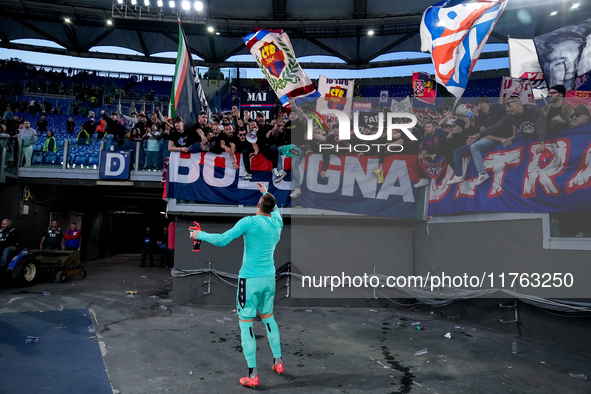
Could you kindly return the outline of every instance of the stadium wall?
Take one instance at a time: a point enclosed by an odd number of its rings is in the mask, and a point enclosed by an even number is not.
[[[575,284],[572,288],[562,287],[558,290],[546,288],[523,287],[518,279],[514,288],[517,293],[540,296],[542,302],[553,299],[588,303],[588,283],[583,283],[583,278],[589,278],[589,251],[561,250],[544,249],[543,220],[538,217],[532,219],[420,224],[415,230],[416,256],[415,274],[422,275],[444,271],[450,275],[457,275],[472,271],[494,273],[497,280],[500,273],[572,273]],[[502,294],[496,293],[483,298],[458,299],[449,305],[439,308],[423,307],[453,321],[464,327],[470,324],[476,324],[487,329],[512,335],[559,348],[566,351],[586,355],[591,352],[591,342],[580,340],[591,331],[591,317],[583,313],[569,313],[536,307],[519,298],[513,298],[506,294],[501,299]],[[505,288],[512,288],[506,283]]]
[[[297,275],[339,275],[343,273],[353,276],[377,272],[389,274],[412,274],[413,244],[413,228],[403,225],[393,226],[391,221],[382,221],[376,225],[375,220],[357,219],[284,218],[284,228],[275,252],[276,269],[293,260],[292,270],[296,275],[290,279],[289,299],[285,276],[277,281],[277,299],[279,304],[340,306],[344,304],[359,306],[375,303],[373,290],[343,289],[332,292],[327,287],[319,288],[302,287],[302,282]],[[176,223],[175,267],[182,270],[209,268],[208,261],[212,261],[211,268],[228,273],[237,274],[242,261],[243,243],[241,237],[222,249],[203,242],[200,252],[192,252],[192,243],[188,236],[188,227],[193,223],[190,218],[178,217]],[[206,274],[179,278],[175,278],[173,288],[173,301],[181,303],[220,304],[235,305],[235,288],[212,274],[210,287],[205,282],[211,278]],[[238,218],[200,217],[198,222],[207,232],[220,233],[232,228]],[[237,281],[224,278],[233,284]],[[204,294],[210,289],[210,294]]]
[[[220,271],[232,274],[237,274],[242,261],[243,245],[242,238],[235,240],[223,248],[203,243],[200,252],[193,252],[193,243],[189,238],[189,233],[188,229],[193,223],[194,218],[184,217],[177,217],[175,229],[176,233],[174,267],[180,270],[192,270],[208,268],[211,260],[211,268]],[[174,279],[172,296],[174,302],[221,305],[235,305],[236,286],[236,280],[225,278],[231,285],[216,276],[204,274],[184,277]],[[233,227],[238,218],[224,217],[219,218],[199,216],[198,220],[203,229],[211,233],[222,233]],[[290,261],[290,224],[286,219],[280,241],[276,248],[275,255],[276,266],[278,267]],[[281,294],[280,289],[286,285],[283,279],[277,286],[277,295]],[[210,285],[204,282],[211,280]],[[204,294],[210,289],[210,294]]]
[[[582,278],[589,278],[589,251],[544,249],[543,243],[544,239],[542,218],[532,214],[532,219],[510,220],[488,220],[444,223],[444,222],[421,224],[415,232],[416,257],[415,274],[420,275],[432,274],[443,271],[449,275],[460,275],[473,273],[480,276],[485,272],[489,283],[488,275],[494,273],[494,288],[500,288],[501,283],[499,275],[505,274],[505,289],[513,289],[509,284],[509,273],[541,273],[571,273],[574,280],[573,286],[543,287],[535,287],[525,281],[516,280],[514,288],[516,292],[546,298],[580,298],[588,293],[588,284],[582,282]]]
[[[542,221],[538,219],[506,220],[456,223],[399,222],[352,219],[302,219],[293,217],[285,220],[284,230],[275,255],[277,267],[293,258],[295,274],[319,265],[330,275],[343,271],[353,274],[365,272],[372,273],[375,265],[377,273],[388,275],[423,275],[445,271],[451,275],[476,270],[503,272],[572,272],[575,278],[588,269],[589,251],[544,250],[542,246]],[[591,344],[580,340],[591,328],[591,317],[542,309],[512,297],[506,298],[496,293],[488,297],[458,299],[445,306],[432,306],[407,297],[398,298],[387,292],[375,294],[368,290],[359,298],[351,298],[349,293],[321,294],[318,289],[296,289],[302,282],[292,276],[288,295],[285,276],[277,281],[276,305],[310,307],[385,307],[403,311],[418,308],[434,312],[433,319],[444,318],[457,322],[458,326],[471,328],[474,323],[481,329],[501,332],[539,342],[578,354],[590,354]],[[176,229],[177,233],[175,267],[182,269],[208,268],[207,260],[212,260],[212,268],[221,271],[238,273],[244,245],[240,239],[223,248],[202,244],[201,252],[192,252],[192,243],[188,238],[188,228],[192,223],[192,218],[178,217]],[[174,279],[172,296],[174,302],[220,305],[227,305],[229,311],[234,310],[236,289],[214,275],[197,275]],[[232,227],[238,218],[199,218],[201,226],[212,232],[222,232]],[[320,249],[331,252],[333,260],[329,263],[315,257],[313,251]],[[516,287],[517,291],[527,294],[536,293],[535,289]],[[394,298],[389,300],[381,295]]]
[[[485,276],[483,286],[469,286],[469,290],[479,290],[492,288],[508,290],[537,297],[571,299],[584,297],[587,286],[581,279],[589,276],[589,251],[544,249],[542,222],[540,218],[456,223],[430,223],[414,221],[365,219],[357,218],[292,218],[286,221],[280,242],[275,253],[276,269],[288,262],[293,262],[292,269],[295,274],[312,276],[380,274],[388,276],[415,275],[424,277],[444,274],[448,276]],[[207,261],[211,260],[213,269],[237,275],[242,260],[243,242],[241,238],[222,248],[203,243],[201,252],[192,252],[192,243],[188,238],[188,228],[193,222],[181,217],[177,221],[177,237],[175,267],[182,269],[208,268]],[[206,297],[193,290],[202,287],[202,275],[176,281],[173,293],[176,302],[221,303],[233,302],[233,289],[218,286]],[[402,293],[375,293],[371,288],[341,289],[330,290],[311,287],[301,290],[301,280],[293,278],[292,298],[365,298],[402,297]],[[572,274],[573,286],[553,286],[554,280],[548,281],[549,287],[538,286],[513,279],[510,273],[527,274]],[[238,218],[200,218],[200,223],[207,232],[220,233],[233,227]],[[513,298],[513,294],[499,293],[485,295],[490,298]],[[474,295],[467,293],[457,298],[469,298]],[[434,292],[431,297],[437,297],[440,293]],[[504,275],[503,283],[499,275]]]

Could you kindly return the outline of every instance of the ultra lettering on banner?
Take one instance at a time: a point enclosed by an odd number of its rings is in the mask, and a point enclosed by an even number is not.
[[[451,167],[435,182],[431,185],[428,214],[432,215],[449,214],[463,212],[558,212],[591,209],[591,127],[587,125],[574,129],[561,131],[556,137],[546,141],[546,146],[553,154],[551,161],[545,163],[540,160],[540,154],[535,152],[539,144],[531,139],[518,137],[513,144],[505,148],[500,144],[484,157],[484,165],[491,178],[478,186],[474,185],[478,175],[470,156],[463,157],[462,167],[464,182],[451,185],[446,184],[454,176]]]

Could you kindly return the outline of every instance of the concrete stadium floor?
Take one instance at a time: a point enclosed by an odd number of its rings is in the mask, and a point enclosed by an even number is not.
[[[386,309],[276,306],[276,319],[280,327],[286,374],[279,376],[270,370],[272,358],[262,323],[255,322],[258,367],[261,384],[256,390],[286,393],[537,393],[591,393],[591,382],[570,378],[569,372],[591,373],[591,357],[583,357],[520,339],[503,335],[472,325],[466,325],[441,318],[438,314],[394,307]],[[231,393],[249,390],[240,386],[237,380],[248,371],[241,351],[238,321],[230,306],[179,305],[171,302],[172,278],[169,270],[154,268],[139,268],[139,255],[123,255],[86,264],[88,278],[72,278],[63,283],[38,283],[28,288],[17,288],[3,281],[0,290],[0,325],[3,313],[12,312],[88,308],[95,324],[97,337],[114,393],[187,393],[192,392]],[[133,298],[125,296],[128,289],[139,292]],[[517,342],[518,354],[511,353],[512,342]],[[425,329],[417,331],[412,322],[419,322]],[[414,355],[423,348],[428,352],[423,355]],[[449,332],[452,338],[443,337]]]

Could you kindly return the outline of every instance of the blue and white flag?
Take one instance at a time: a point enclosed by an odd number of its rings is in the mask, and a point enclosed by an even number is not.
[[[424,13],[420,28],[421,40],[421,52],[431,52],[435,69],[436,81],[445,86],[450,93],[457,98],[461,97],[466,87],[471,72],[483,49],[493,28],[506,6],[508,0],[449,0],[440,2],[428,8]]]

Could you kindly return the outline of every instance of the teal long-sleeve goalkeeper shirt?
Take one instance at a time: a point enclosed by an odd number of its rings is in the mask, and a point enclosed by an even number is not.
[[[282,218],[276,205],[270,216],[258,215],[243,218],[239,220],[233,228],[221,234],[212,234],[202,231],[198,235],[198,239],[212,244],[221,247],[225,246],[238,237],[244,236],[244,249],[242,266],[239,272],[239,277],[243,278],[264,277],[275,276],[274,253],[275,248],[280,238],[280,234],[283,226]]]

